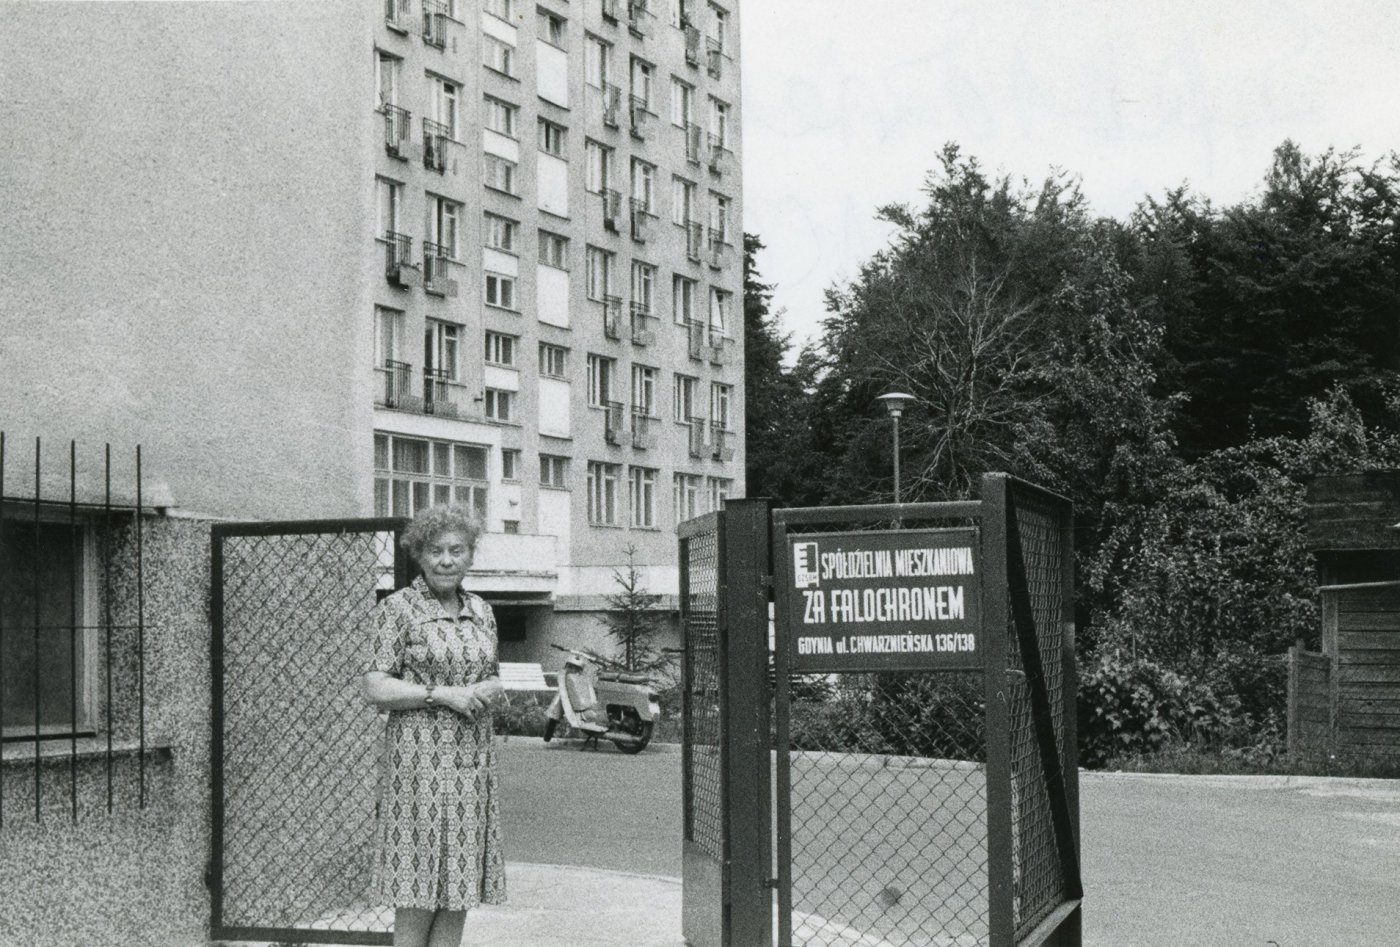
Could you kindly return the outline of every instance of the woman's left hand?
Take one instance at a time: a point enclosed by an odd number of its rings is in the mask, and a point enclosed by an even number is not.
[[[481,714],[487,711],[487,703],[475,692],[475,685],[462,687],[456,686],[436,688],[435,695],[441,704],[470,720],[474,720]]]

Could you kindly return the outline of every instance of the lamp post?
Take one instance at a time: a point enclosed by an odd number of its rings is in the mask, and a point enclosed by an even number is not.
[[[917,399],[912,395],[904,392],[891,392],[879,396],[877,400],[882,401],[893,421],[893,460],[894,482],[894,501],[897,505],[901,502],[900,493],[900,457],[899,420],[905,408]]]

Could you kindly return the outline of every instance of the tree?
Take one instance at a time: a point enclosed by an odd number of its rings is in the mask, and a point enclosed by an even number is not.
[[[790,456],[791,442],[803,431],[797,416],[801,392],[793,376],[783,365],[783,360],[791,346],[790,334],[781,333],[779,313],[769,312],[773,286],[762,281],[757,266],[757,253],[765,247],[758,236],[745,233],[744,238],[744,292],[743,309],[746,449],[746,495],[776,497],[784,490],[786,459]]]
[[[599,663],[618,665],[621,670],[651,674],[668,673],[673,663],[670,656],[661,651],[656,641],[664,626],[665,612],[658,608],[662,596],[648,592],[643,577],[636,564],[636,546],[629,545],[626,549],[627,563],[625,569],[614,569],[613,576],[618,590],[605,598],[609,608],[600,619],[617,645],[615,656]]]

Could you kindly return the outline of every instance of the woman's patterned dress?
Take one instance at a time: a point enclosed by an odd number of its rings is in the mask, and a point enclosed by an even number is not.
[[[466,910],[480,903],[497,904],[505,901],[504,861],[501,843],[497,771],[490,714],[482,715],[472,722],[448,708],[437,708],[389,712],[381,776],[373,891],[378,903],[399,907]],[[386,598],[375,612],[373,653],[367,670],[383,671],[413,683],[441,685],[470,685],[498,673],[496,622],[489,606],[477,596],[465,592],[459,616],[450,616],[420,576],[408,587]]]

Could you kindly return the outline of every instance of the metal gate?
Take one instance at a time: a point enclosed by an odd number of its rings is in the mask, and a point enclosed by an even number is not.
[[[782,947],[911,947],[919,945],[1022,947],[1081,943],[1072,589],[1072,509],[1067,501],[1006,475],[989,475],[982,482],[980,501],[774,511],[770,558],[749,551],[769,529],[755,525],[757,500],[687,524],[681,536],[682,604],[686,642],[685,815],[685,934],[693,947],[766,945]],[[980,630],[978,653],[947,670],[883,670],[855,673],[797,673],[784,622],[796,605],[785,581],[792,573],[789,537],[835,534],[872,537],[953,532],[974,544],[981,595],[974,605]],[[751,678],[771,640],[775,667],[772,687]],[[766,717],[771,694],[776,730],[770,737]],[[772,624],[765,613],[770,591],[776,592]],[[736,911],[748,936],[737,936]]]
[[[401,519],[217,524],[212,529],[212,771],[211,940],[355,944],[391,944],[392,911],[367,901],[381,724],[361,695],[359,682],[368,648],[368,617],[379,596],[406,583],[406,562],[397,545]]]

